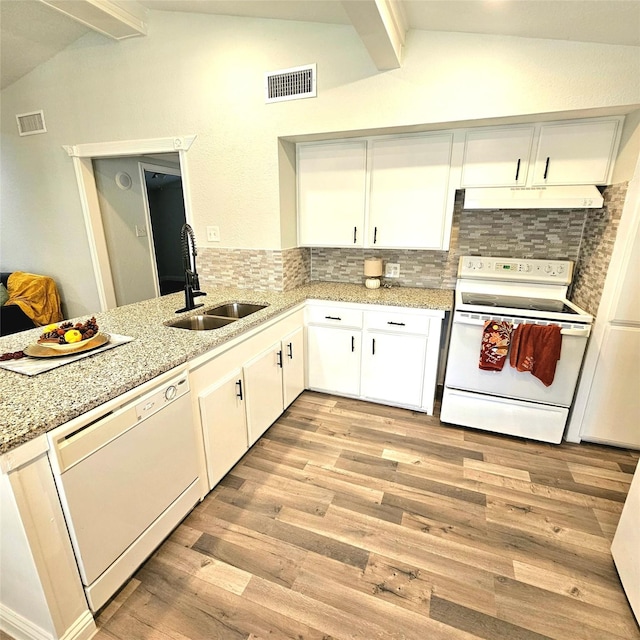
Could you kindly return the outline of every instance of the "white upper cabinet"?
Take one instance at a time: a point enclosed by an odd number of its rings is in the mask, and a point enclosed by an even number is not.
[[[535,126],[520,126],[502,128],[487,128],[473,129],[466,132],[461,182],[461,187],[504,187],[525,185],[534,136]]]
[[[449,177],[453,136],[450,132],[438,134],[386,137],[363,140],[299,144],[297,148],[298,204],[298,237],[300,246],[448,249],[455,191],[449,185]]]
[[[327,143],[297,145],[298,223],[299,246],[346,247],[362,247],[364,243],[365,196],[366,190],[366,141],[343,141]]]
[[[563,123],[554,123],[541,125],[539,142],[535,159],[532,184],[536,186],[543,185],[609,184],[619,142],[623,118],[610,118],[608,119],[596,119]]]
[[[448,247],[449,234],[447,229],[451,224],[452,203],[449,199],[449,177],[453,136],[446,134],[377,139],[369,142],[369,160],[370,174],[367,241],[368,247],[395,248],[444,249]]]
[[[297,144],[297,161],[298,246],[323,247],[448,250],[456,188],[493,187],[539,187],[547,185],[610,185],[624,120],[623,115],[579,120],[486,127]]]

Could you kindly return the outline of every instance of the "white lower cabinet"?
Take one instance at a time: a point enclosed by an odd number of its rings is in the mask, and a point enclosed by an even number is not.
[[[361,330],[319,326],[309,326],[307,332],[308,374],[308,386],[312,389],[333,393],[358,396],[360,392],[361,342]]]
[[[260,437],[304,389],[304,330],[300,327],[245,364],[243,368],[246,385],[246,405],[249,446],[253,445]]]
[[[283,412],[283,387],[282,364],[283,352],[279,341],[244,365],[243,370],[246,383],[247,400],[246,404],[249,445],[253,445],[257,440]]]
[[[348,304],[337,306],[312,300],[307,307],[307,351],[308,387],[314,390],[355,397],[424,411],[432,415],[436,385],[443,311]]]
[[[198,399],[202,424],[207,426],[204,432],[204,440],[210,489],[214,487],[246,452],[248,447],[246,417],[244,399],[244,381],[241,369],[236,369],[231,374],[200,393]]]
[[[282,341],[283,360],[283,408],[286,409],[302,392],[305,388],[305,351],[304,328],[300,327],[286,336]]]
[[[365,331],[363,338],[361,393],[363,398],[407,406],[421,407],[427,338],[423,336],[401,335],[391,335],[378,332]]]
[[[278,417],[304,388],[304,347],[303,310],[298,310],[247,337],[237,339],[232,346],[227,346],[217,354],[213,352],[210,357],[203,357],[194,363],[189,375],[195,409],[200,417],[205,449],[209,488],[213,488]]]

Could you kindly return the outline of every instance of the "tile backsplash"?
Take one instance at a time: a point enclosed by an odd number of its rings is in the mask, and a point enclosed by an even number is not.
[[[245,249],[215,249],[207,247],[198,250],[198,260],[200,280],[203,286],[230,286],[260,290],[286,291],[306,283],[310,278],[310,250],[306,248],[294,248],[283,250]]]
[[[576,265],[571,298],[577,305],[595,315],[597,311],[622,212],[628,186],[627,182],[607,187],[604,192],[604,205],[602,209],[588,211],[579,258]]]
[[[353,249],[349,248],[294,248],[283,250],[228,249],[205,248],[199,251],[200,276],[203,283],[208,285],[285,291],[310,281],[325,281],[362,283],[364,258],[379,257],[385,262],[400,263],[400,277],[391,281],[399,286],[429,288],[454,288],[459,257],[463,255],[488,255],[500,257],[573,260],[576,264],[572,300],[593,314],[597,310],[627,189],[627,182],[606,187],[604,191],[604,205],[602,209],[542,210],[463,210],[463,190],[456,193],[449,251]]]
[[[342,249],[312,248],[311,253],[311,280],[331,280],[343,282],[361,282],[364,257],[380,257],[386,262],[398,262],[400,266],[400,277],[393,283],[403,286],[454,288],[459,257],[465,255],[488,255],[501,257],[578,260],[588,210],[483,210],[467,211],[462,209],[463,191],[458,191],[456,195],[449,251]]]

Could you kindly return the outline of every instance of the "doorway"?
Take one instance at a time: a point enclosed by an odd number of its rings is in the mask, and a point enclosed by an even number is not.
[[[158,289],[161,296],[183,290],[185,283],[185,276],[180,244],[180,232],[186,221],[181,175],[180,170],[170,169],[162,166],[140,163],[140,169],[144,177],[145,193],[145,208],[148,213],[148,227],[150,231],[149,237],[151,242]]]
[[[186,220],[180,161],[177,152],[144,156],[94,158],[92,162],[102,225],[107,249],[109,270],[112,278],[116,306],[131,304],[177,291],[185,287],[180,245],[180,231]]]
[[[88,239],[100,309],[104,311],[117,306],[111,263],[107,247],[106,232],[102,217],[97,189],[97,182],[93,166],[93,160],[104,158],[142,156],[155,159],[160,155],[177,153],[182,176],[185,213],[187,223],[192,224],[190,183],[188,176],[188,152],[195,140],[195,135],[178,136],[171,137],[81,144],[75,145],[62,145],[66,152],[72,158]],[[126,187],[126,178],[122,184]]]

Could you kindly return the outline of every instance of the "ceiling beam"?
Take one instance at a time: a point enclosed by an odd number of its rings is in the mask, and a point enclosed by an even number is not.
[[[116,40],[147,34],[146,16],[147,10],[136,1],[128,0],[126,3],[118,0],[39,0],[43,3],[68,16],[91,29]]]
[[[407,28],[407,20],[401,0],[342,0],[342,4],[353,25],[363,42],[369,54],[379,70],[389,70],[401,67],[403,50]]]

